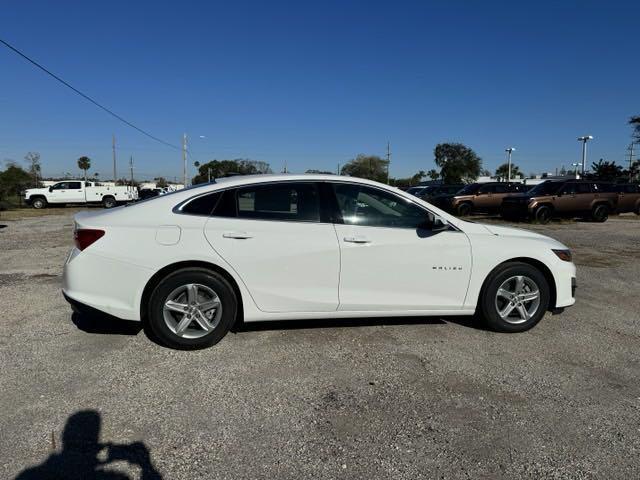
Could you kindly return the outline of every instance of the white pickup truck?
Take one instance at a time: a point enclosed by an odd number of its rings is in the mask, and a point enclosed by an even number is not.
[[[44,188],[27,189],[25,192],[25,202],[37,209],[45,208],[49,204],[95,204],[100,203],[106,208],[110,208],[114,207],[119,203],[124,203],[134,201],[138,199],[138,193],[137,188],[128,186],[104,186],[99,183],[80,180],[65,180]]]

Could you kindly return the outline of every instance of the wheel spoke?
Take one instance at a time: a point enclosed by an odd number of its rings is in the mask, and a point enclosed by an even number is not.
[[[205,316],[200,310],[196,310],[194,317],[194,319],[202,329],[206,331],[210,331],[212,328],[211,324],[208,322]]]
[[[521,304],[518,304],[516,308],[519,314],[519,315],[522,320],[529,320],[530,316],[525,306]]]
[[[522,293],[524,286],[524,277],[522,276],[516,276],[515,293],[518,294]]]
[[[184,313],[186,308],[187,308],[187,305],[180,303],[177,302],[173,300],[168,300],[165,304],[166,308],[171,311],[180,313]]]
[[[177,335],[181,335],[188,327],[191,323],[192,321],[191,317],[185,315],[180,321],[177,325],[175,330]]]
[[[538,290],[530,292],[527,292],[520,294],[520,298],[522,302],[527,302],[532,301],[538,298],[539,296],[539,292]]]
[[[497,292],[497,296],[508,299],[509,300],[512,298],[513,294],[513,293],[503,288],[499,288]]]
[[[217,308],[220,304],[220,302],[218,298],[216,298],[196,305],[200,311],[205,312],[214,308]]]
[[[190,284],[188,285],[187,286],[187,297],[188,303],[193,305],[197,302],[197,298],[198,288],[195,284]]]
[[[499,315],[504,319],[506,319],[513,310],[515,306],[516,305],[510,304],[512,303],[507,303],[505,307],[503,309],[498,311]]]

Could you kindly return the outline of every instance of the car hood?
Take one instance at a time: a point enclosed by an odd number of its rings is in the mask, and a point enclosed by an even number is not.
[[[544,235],[538,233],[523,229],[486,224],[478,224],[485,228],[489,233],[498,236],[503,236],[525,238],[544,240],[552,241],[553,242],[559,244],[556,240]]]

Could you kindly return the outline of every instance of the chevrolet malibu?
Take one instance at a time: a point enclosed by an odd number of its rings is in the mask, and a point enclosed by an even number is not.
[[[567,247],[553,239],[527,231],[460,220],[407,193],[376,182],[348,177],[315,175],[262,175],[228,178],[106,211],[78,214],[75,218],[75,248],[70,252],[64,268],[63,294],[79,311],[101,311],[126,320],[143,321],[161,342],[173,348],[192,349],[210,346],[220,341],[237,320],[248,322],[268,320],[366,317],[479,315],[493,331],[522,332],[537,324],[547,311],[557,311],[574,304],[576,270]]]

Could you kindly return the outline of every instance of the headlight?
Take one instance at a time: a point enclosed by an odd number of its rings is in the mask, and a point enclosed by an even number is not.
[[[556,255],[557,257],[564,261],[571,262],[572,260],[572,255],[570,250],[566,249],[554,249],[552,250]]]

